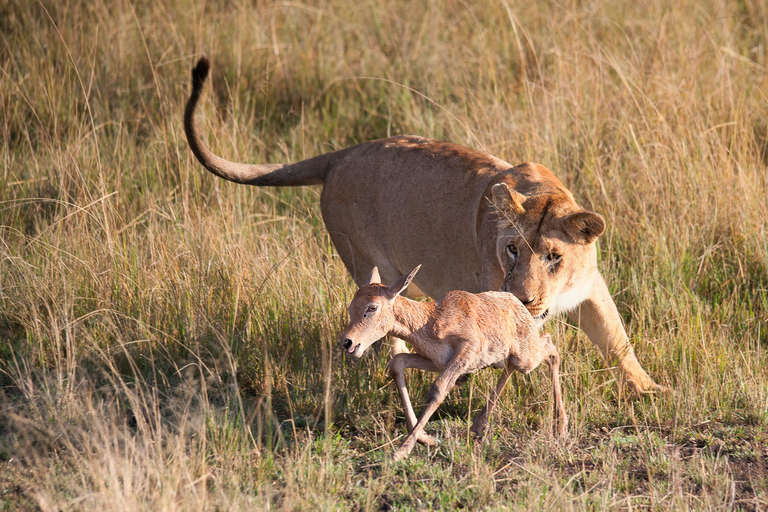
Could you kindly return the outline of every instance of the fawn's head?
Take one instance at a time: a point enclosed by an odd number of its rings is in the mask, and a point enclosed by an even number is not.
[[[390,286],[381,284],[378,269],[374,267],[366,280],[365,284],[359,288],[349,306],[350,322],[343,334],[339,338],[338,343],[347,354],[355,360],[359,359],[370,345],[387,335],[394,326],[395,320],[393,306],[396,299],[408,286],[419,269],[420,265],[408,274],[403,276]]]

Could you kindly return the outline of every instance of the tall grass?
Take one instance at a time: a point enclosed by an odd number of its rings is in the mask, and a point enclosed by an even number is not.
[[[764,509],[768,504],[768,95],[768,8],[763,1],[526,3],[384,0],[295,2],[81,1],[33,2],[10,0],[0,8],[0,509],[413,509],[443,508],[532,509]],[[549,437],[548,381],[543,372],[514,378],[482,443],[469,439],[467,419],[481,407],[496,377],[483,371],[453,393],[430,427],[442,441],[438,449],[419,448],[409,460],[394,465],[386,458],[405,431],[400,406],[383,369],[385,356],[349,366],[333,346],[354,288],[324,230],[318,207],[319,189],[256,189],[226,183],[204,172],[189,153],[180,125],[191,67],[201,53],[211,57],[214,72],[201,109],[201,124],[212,149],[236,161],[292,161],[390,134],[417,133],[482,149],[512,162],[537,161],[552,169],[584,205],[605,214],[609,229],[600,241],[600,262],[642,364],[674,394],[632,401],[620,396],[612,374],[584,335],[561,320],[548,327],[564,353],[564,385],[572,427],[569,442],[560,446]],[[421,401],[428,376],[410,376],[415,403]]]

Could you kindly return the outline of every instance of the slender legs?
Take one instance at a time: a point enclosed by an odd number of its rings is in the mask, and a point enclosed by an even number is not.
[[[388,364],[388,370],[395,381],[398,392],[400,396],[405,415],[407,428],[409,433],[413,432],[415,426],[417,421],[405,384],[403,371],[407,368],[414,368],[436,373],[440,370],[433,364],[431,360],[417,354],[403,353],[395,355]],[[423,432],[418,436],[418,441],[429,446],[435,446],[437,443],[434,437],[428,435]]]
[[[558,351],[549,338],[545,347],[548,351],[549,356],[547,360],[550,369],[550,373],[553,389],[554,434],[558,437],[563,437],[567,434],[568,420],[563,399],[559,372],[560,362],[560,357]]]
[[[420,441],[426,424],[438,407],[444,400],[448,393],[454,386],[458,378],[466,372],[468,359],[460,352],[455,354],[444,371],[436,379],[431,386],[427,398],[427,403],[420,417],[409,434],[406,439],[396,452],[394,456],[395,461],[401,459],[409,454],[415,446],[416,442]],[[409,354],[402,354],[395,357],[400,358]],[[404,395],[401,392],[401,399]],[[402,371],[399,372],[402,376]]]
[[[486,405],[474,419],[471,431],[478,436],[482,434],[487,425],[488,420],[497,402],[513,371],[518,370],[524,373],[528,373],[538,367],[543,360],[548,363],[553,390],[554,435],[562,438],[567,432],[568,420],[563,399],[559,372],[560,362],[560,355],[549,334],[542,334],[538,352],[521,359],[508,359],[504,372],[498,381]]]
[[[508,363],[505,367],[502,374],[497,383],[486,405],[474,419],[471,430],[476,436],[481,436],[487,425],[488,420],[503,390],[510,378],[514,370],[514,368]]]
[[[445,369],[431,385],[424,410],[417,421],[405,383],[403,371],[407,368],[415,368],[432,372],[440,372],[431,360],[417,354],[406,353],[396,354],[388,365],[389,374],[394,378],[403,407],[409,434],[394,455],[394,459],[398,460],[408,455],[419,441],[430,446],[436,443],[434,438],[424,433],[425,425],[456,383],[457,379],[471,367],[469,355],[461,351],[455,354]],[[508,382],[514,369],[527,374],[540,365],[543,360],[549,365],[553,391],[554,435],[561,437],[567,433],[568,421],[563,398],[560,380],[560,355],[549,334],[543,334],[538,344],[533,345],[538,349],[522,358],[508,357],[503,373],[499,379],[486,405],[475,418],[471,429],[478,437],[485,430],[489,418],[504,388]]]

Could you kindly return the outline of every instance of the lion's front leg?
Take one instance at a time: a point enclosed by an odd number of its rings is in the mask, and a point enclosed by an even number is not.
[[[617,309],[604,280],[600,274],[596,272],[590,295],[579,307],[569,314],[570,319],[579,326],[599,349],[610,365],[616,365],[621,373],[619,377],[633,392],[640,394],[665,391],[665,388],[659,385],[647,374],[638,361],[628,337]]]

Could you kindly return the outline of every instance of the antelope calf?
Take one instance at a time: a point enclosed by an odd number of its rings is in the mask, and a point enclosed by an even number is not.
[[[434,446],[436,439],[424,433],[426,423],[461,376],[489,366],[503,368],[503,373],[483,410],[475,418],[471,429],[478,437],[484,431],[489,417],[513,370],[528,374],[544,360],[549,363],[553,388],[556,434],[565,435],[567,420],[559,378],[559,354],[549,334],[540,335],[532,316],[513,294],[501,292],[488,292],[477,294],[461,291],[451,291],[435,302],[417,302],[401,296],[419,270],[420,266],[388,286],[381,284],[378,269],[374,267],[363,286],[357,291],[349,307],[350,323],[339,339],[340,346],[354,359],[359,359],[370,345],[388,334],[408,341],[416,352],[396,354],[387,367],[396,384],[404,409],[409,435],[394,455],[396,460],[409,454],[417,441]],[[429,389],[426,406],[417,422],[405,384],[403,372],[407,367],[440,373]]]

